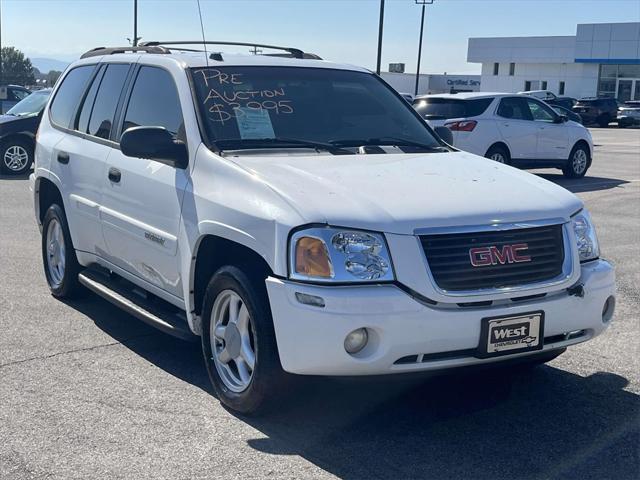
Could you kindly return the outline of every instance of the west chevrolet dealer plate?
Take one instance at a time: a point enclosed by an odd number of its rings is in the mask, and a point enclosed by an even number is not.
[[[493,317],[482,319],[482,325],[479,349],[479,353],[483,356],[493,356],[539,350],[543,348],[544,312],[539,311],[512,316]]]

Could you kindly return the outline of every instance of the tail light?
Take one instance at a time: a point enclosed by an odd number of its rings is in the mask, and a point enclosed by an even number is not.
[[[463,121],[459,121],[447,123],[444,125],[453,131],[464,131],[469,132],[473,131],[477,124],[477,121],[469,120],[465,120]]]

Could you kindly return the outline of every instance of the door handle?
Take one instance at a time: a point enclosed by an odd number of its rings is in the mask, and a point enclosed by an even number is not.
[[[70,159],[69,153],[63,152],[62,151],[58,153],[57,157],[57,161],[62,164],[68,164]]]
[[[121,178],[121,172],[117,168],[111,167],[108,172],[108,176],[109,180],[115,183],[116,183],[120,182]]]

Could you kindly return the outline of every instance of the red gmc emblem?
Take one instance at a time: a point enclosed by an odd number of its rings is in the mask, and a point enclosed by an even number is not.
[[[521,244],[505,245],[500,248],[496,246],[470,248],[469,255],[471,263],[474,267],[479,267],[500,264],[502,265],[507,264],[527,262],[532,261],[531,256],[521,253],[522,252],[528,250],[528,243],[519,243]]]

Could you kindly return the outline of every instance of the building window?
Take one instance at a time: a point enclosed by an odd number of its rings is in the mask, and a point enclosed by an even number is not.
[[[514,76],[515,70],[515,63],[510,63],[509,68],[509,74],[510,76]]]
[[[525,81],[524,87],[524,91],[531,91],[531,81]]]
[[[496,76],[499,74],[499,63],[494,63],[493,66],[493,75]]]
[[[565,93],[565,83],[564,81],[560,81],[558,91],[559,95],[564,95]]]
[[[541,81],[541,88],[542,90],[546,90],[547,88],[547,81]]]

